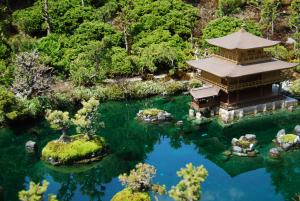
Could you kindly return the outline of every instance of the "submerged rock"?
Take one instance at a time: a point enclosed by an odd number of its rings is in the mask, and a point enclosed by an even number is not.
[[[272,158],[276,158],[276,159],[280,157],[280,152],[278,148],[271,148],[269,151],[269,156]]]
[[[36,152],[34,151],[37,149],[37,145],[35,141],[32,141],[30,140],[26,142],[25,147],[26,151],[30,153]]]

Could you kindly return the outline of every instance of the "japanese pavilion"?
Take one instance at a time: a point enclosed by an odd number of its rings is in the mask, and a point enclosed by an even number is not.
[[[259,112],[264,112],[268,110],[274,110],[280,108],[292,107],[297,105],[297,100],[285,96],[281,94],[281,83],[289,79],[284,70],[295,67],[297,63],[289,63],[272,58],[270,54],[265,51],[264,48],[275,46],[281,42],[269,40],[256,36],[241,29],[241,30],[223,37],[205,40],[210,44],[218,47],[218,52],[210,57],[202,59],[188,61],[187,64],[196,70],[196,78],[204,82],[204,87],[193,89],[190,92],[193,98],[191,106],[197,111],[201,111],[208,109],[211,113],[219,115],[223,121],[227,122],[236,118],[240,118],[247,114],[255,114]]]

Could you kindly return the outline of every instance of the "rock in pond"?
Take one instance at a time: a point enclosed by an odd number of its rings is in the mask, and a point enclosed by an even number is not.
[[[275,141],[277,145],[285,151],[287,151],[293,148],[299,148],[300,144],[300,137],[298,135],[292,134],[281,134],[279,135],[277,134]]]
[[[275,158],[276,159],[280,157],[280,152],[278,148],[271,148],[269,151],[269,155],[271,158]]]
[[[36,152],[35,151],[37,147],[37,145],[35,141],[32,141],[30,140],[26,142],[25,147],[26,151],[30,153]]]
[[[294,130],[296,134],[296,135],[300,136],[300,125],[296,125],[294,129]]]
[[[176,126],[183,126],[183,121],[181,120],[176,122]]]
[[[152,108],[150,109],[140,110],[137,114],[137,118],[142,121],[149,123],[154,123],[159,122],[170,121],[172,119],[172,115],[169,113],[163,110],[158,109],[154,108]]]
[[[278,138],[286,134],[285,129],[282,129],[278,131],[276,137]]]
[[[232,146],[232,154],[238,156],[247,156],[251,157],[256,156],[257,152],[255,149],[255,146],[257,142],[256,137],[256,135],[252,134],[247,134],[243,136],[241,136],[238,140],[237,138],[233,138],[231,142]]]

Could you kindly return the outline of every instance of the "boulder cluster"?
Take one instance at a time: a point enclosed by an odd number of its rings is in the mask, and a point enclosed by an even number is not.
[[[247,134],[243,136],[241,136],[238,140],[237,138],[233,138],[231,142],[232,144],[232,154],[238,156],[246,156],[251,157],[256,156],[257,152],[255,149],[255,146],[257,142],[256,137],[256,135],[252,134]]]
[[[282,151],[288,151],[288,150],[300,148],[300,125],[296,125],[294,129],[294,134],[291,133],[289,134],[286,133],[285,129],[282,129],[277,132],[276,139],[273,141],[276,143],[277,147],[273,148],[271,148],[269,152],[269,156],[272,158],[279,158],[281,150]]]
[[[150,109],[140,110],[137,114],[137,118],[142,121],[149,123],[153,123],[160,122],[168,121],[172,120],[172,115],[166,111],[153,108],[154,109]]]

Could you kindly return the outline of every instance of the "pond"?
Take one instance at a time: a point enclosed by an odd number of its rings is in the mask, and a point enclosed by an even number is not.
[[[109,144],[112,153],[101,161],[93,164],[68,167],[52,167],[43,163],[39,158],[40,150],[48,141],[58,137],[60,135],[49,128],[45,121],[34,126],[20,127],[12,129],[0,129],[0,184],[5,190],[5,201],[16,201],[18,191],[27,188],[30,180],[36,181],[48,180],[50,184],[47,193],[55,193],[60,201],[85,201],[94,200],[109,201],[116,192],[120,191],[122,187],[118,180],[118,175],[127,172],[140,162],[146,162],[157,167],[156,183],[165,184],[168,190],[179,181],[175,172],[191,161],[195,166],[203,164],[210,174],[202,187],[203,191],[202,201],[265,201],[269,200],[276,201],[292,200],[293,195],[300,193],[300,151],[286,153],[281,160],[270,160],[267,155],[269,149],[273,146],[272,140],[279,129],[284,128],[288,131],[292,131],[294,126],[300,123],[300,111],[290,112],[282,112],[271,115],[249,119],[225,128],[222,127],[214,121],[208,124],[200,126],[193,125],[187,120],[190,98],[186,96],[178,96],[169,98],[158,97],[142,100],[118,102],[110,102],[101,104],[99,115],[105,123],[105,128],[99,129],[98,134],[104,136]],[[253,133],[257,135],[260,153],[258,157],[250,158],[241,158],[233,157],[228,160],[224,158],[222,152],[229,148],[231,139],[247,133]],[[171,112],[177,120],[184,120],[183,128],[176,127],[174,123],[166,123],[158,125],[150,125],[139,122],[134,119],[137,112],[141,109],[155,107]],[[27,140],[34,140],[38,142],[39,152],[33,155],[25,153],[24,145]],[[163,195],[159,200],[170,201],[171,199]]]

